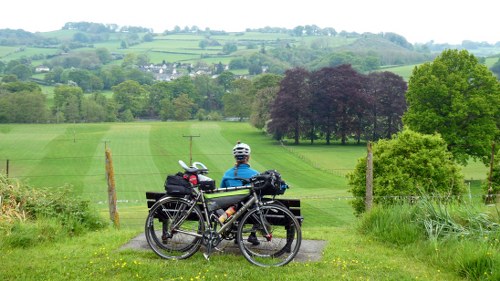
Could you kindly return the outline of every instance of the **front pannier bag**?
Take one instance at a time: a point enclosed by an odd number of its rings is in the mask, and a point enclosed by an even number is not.
[[[166,190],[167,195],[172,196],[183,196],[191,194],[192,190],[191,189],[191,185],[189,181],[183,177],[183,174],[179,172],[180,173],[178,173],[174,175],[168,175],[167,177],[164,185]]]

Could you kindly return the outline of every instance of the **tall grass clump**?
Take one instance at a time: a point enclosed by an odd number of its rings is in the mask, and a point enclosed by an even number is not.
[[[401,248],[420,259],[434,265],[446,268],[469,280],[500,280],[500,224],[498,207],[484,207],[467,203],[443,203],[424,196],[414,203],[406,203],[387,206],[377,206],[363,216],[359,224],[359,230],[378,241],[391,244]]]
[[[399,246],[408,245],[424,239],[424,234],[418,225],[412,222],[417,220],[414,208],[406,204],[401,204],[399,205],[393,205],[390,207],[377,206],[369,212],[364,214],[362,219],[360,220],[359,229],[363,234],[367,234],[374,237],[378,240],[387,242]]]
[[[48,241],[54,241],[68,237],[80,235],[88,231],[102,229],[107,225],[105,220],[98,215],[97,211],[91,208],[88,201],[81,200],[72,196],[69,188],[63,187],[55,189],[41,188],[34,188],[13,179],[9,179],[0,174],[0,195],[1,199],[0,220],[0,245],[15,247],[28,247]]]

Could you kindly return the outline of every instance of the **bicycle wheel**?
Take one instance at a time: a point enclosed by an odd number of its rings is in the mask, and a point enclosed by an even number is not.
[[[192,203],[182,198],[166,197],[155,203],[151,208],[146,221],[145,230],[146,239],[149,245],[156,254],[163,258],[170,259],[185,259],[197,252],[201,245],[201,235],[204,230],[204,220],[201,212],[198,206],[194,206],[191,211]]]
[[[240,250],[247,260],[253,264],[264,267],[277,266],[287,265],[297,254],[300,248],[302,238],[300,224],[293,214],[285,207],[279,204],[269,204],[261,207],[252,209],[245,214],[239,223],[237,237]],[[256,236],[256,238],[248,238],[251,236]]]

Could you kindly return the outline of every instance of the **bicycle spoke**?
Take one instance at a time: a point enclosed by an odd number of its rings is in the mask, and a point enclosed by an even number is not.
[[[201,241],[200,238],[204,228],[204,223],[201,212],[198,207],[193,207],[189,213],[191,205],[186,201],[179,198],[167,198],[167,199],[159,201],[150,209],[145,228],[146,236],[148,243],[155,253],[164,258],[171,259],[183,259],[192,255],[199,249]]]
[[[238,232],[239,246],[244,256],[252,263],[261,266],[279,266],[287,264],[296,256],[300,247],[301,239],[301,234],[300,225],[291,212],[282,206],[269,204],[260,208],[260,212],[256,209],[250,211],[243,218],[240,223]],[[254,234],[258,242],[257,244],[254,238],[250,239],[247,238]]]

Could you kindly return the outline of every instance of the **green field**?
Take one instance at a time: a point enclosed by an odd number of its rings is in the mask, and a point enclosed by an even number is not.
[[[260,280],[300,280],[309,280],[313,275],[318,280],[462,280],[449,270],[412,256],[412,250],[395,249],[366,237],[355,231],[358,220],[349,204],[349,194],[345,174],[354,168],[357,159],[366,153],[366,145],[288,145],[284,147],[247,123],[229,122],[137,122],[131,123],[12,125],[0,125],[0,170],[6,171],[5,162],[9,159],[9,175],[24,180],[35,186],[59,187],[67,183],[73,187],[74,194],[90,200],[101,211],[103,216],[107,215],[107,191],[104,154],[105,146],[111,149],[115,176],[121,227],[120,231],[109,230],[63,241],[64,246],[50,244],[24,249],[9,250],[5,258],[0,260],[5,267],[0,274],[9,280],[37,280],[41,275],[51,280],[131,280],[150,279],[162,280]],[[162,191],[165,175],[179,171],[178,160],[189,162],[189,135],[193,136],[192,154],[193,160],[203,162],[210,170],[209,175],[218,182],[224,171],[233,164],[231,149],[238,139],[252,146],[252,167],[258,170],[277,169],[291,187],[282,198],[301,198],[304,239],[322,239],[328,242],[320,262],[293,263],[285,267],[262,271],[249,264],[243,257],[216,253],[208,263],[200,253],[185,261],[162,261],[150,251],[116,250],[142,231],[147,211],[144,191]],[[465,173],[478,174],[486,169],[474,162]],[[29,270],[18,262],[30,255],[32,265]]]
[[[402,65],[404,66],[389,67],[385,67],[380,69],[379,71],[387,71],[392,72],[404,78],[405,81],[408,81],[412,74],[413,70],[417,65]]]
[[[104,151],[106,144],[112,153],[117,191],[124,225],[133,228],[141,226],[145,211],[145,191],[162,191],[166,175],[179,171],[178,160],[189,161],[189,135],[200,135],[193,138],[192,155],[194,161],[200,161],[209,167],[211,177],[218,181],[225,170],[233,164],[231,148],[238,139],[248,143],[253,147],[251,166],[260,171],[277,169],[292,187],[285,196],[303,198],[304,213],[311,217],[305,224],[316,227],[349,224],[353,222],[353,212],[346,198],[350,195],[345,175],[353,169],[358,159],[366,153],[365,145],[328,145],[320,144],[283,147],[260,131],[253,128],[247,123],[227,122],[137,122],[132,123],[68,124],[18,125],[20,124],[0,125],[0,170],[6,171],[7,159],[9,163],[9,176],[22,179],[35,186],[56,187],[71,184],[75,194],[90,200],[105,210],[107,197]],[[486,169],[482,164],[473,163],[463,169],[467,179],[480,180],[485,178]],[[315,220],[317,211],[328,217],[328,221]]]
[[[313,213],[322,209],[331,216],[327,225],[339,225],[353,221],[352,211],[346,199],[336,203],[341,211],[326,207],[336,197],[348,196],[345,178],[339,175],[353,167],[341,167],[342,160],[331,159],[333,166],[324,161],[320,170],[314,164],[302,160],[303,156],[291,153],[263,134],[246,123],[154,122],[149,123],[72,124],[44,125],[0,125],[0,169],[5,170],[5,163],[9,158],[9,175],[28,181],[31,185],[54,187],[71,184],[75,193],[98,204],[105,202],[107,197],[107,189],[104,171],[104,151],[106,143],[112,152],[118,197],[123,211],[123,223],[133,228],[141,226],[145,211],[145,191],[161,191],[166,174],[179,172],[178,159],[189,163],[189,143],[187,135],[201,135],[193,140],[193,160],[205,163],[210,169],[210,176],[217,180],[221,178],[223,172],[233,164],[231,148],[238,139],[247,142],[253,146],[252,165],[256,170],[278,169],[292,187],[285,196],[311,198],[303,202],[305,213]],[[331,146],[331,155],[335,157],[335,151],[343,151],[348,148],[347,155],[354,147]],[[348,162],[354,164],[354,158]],[[307,206],[316,206],[309,210]],[[312,218],[308,223],[315,223]]]

